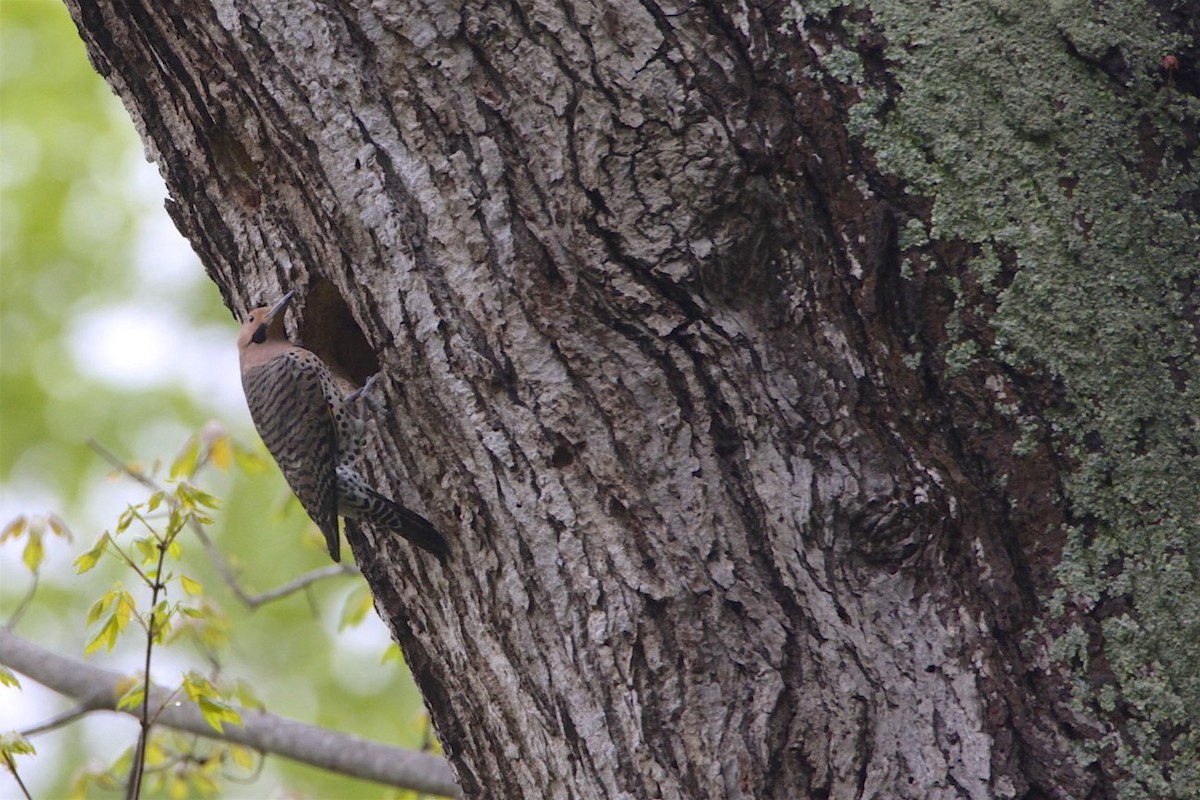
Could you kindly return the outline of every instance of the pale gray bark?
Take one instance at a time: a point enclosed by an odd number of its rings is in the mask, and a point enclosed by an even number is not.
[[[296,336],[358,383],[378,368],[389,406],[372,460],[378,485],[430,518],[453,542],[446,567],[399,541],[352,537],[354,552],[419,681],[446,751],[468,798],[1110,797],[1120,769],[1077,762],[1071,740],[1100,738],[1108,729],[1066,708],[1067,676],[1045,670],[1045,648],[1027,637],[1061,545],[1061,461],[1047,446],[1018,461],[1019,421],[904,362],[940,304],[936,278],[902,281],[897,232],[930,210],[884,175],[847,131],[847,108],[857,96],[820,57],[835,43],[873,53],[876,41],[810,20],[796,7],[564,3],[70,1],[94,60],[129,107],[172,193],[171,213],[238,314],[293,287],[307,295]],[[991,364],[978,385],[1028,411],[1055,391],[1037,372],[1019,376]],[[960,269],[976,251],[955,241],[930,250],[943,269]]]

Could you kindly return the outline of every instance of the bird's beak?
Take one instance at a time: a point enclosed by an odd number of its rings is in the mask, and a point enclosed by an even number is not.
[[[269,310],[253,334],[250,341],[255,344],[261,344],[266,341],[268,330],[276,316],[291,302],[295,294],[295,289],[286,294],[273,306]]]
[[[269,325],[274,318],[279,313],[291,302],[295,295],[295,290],[291,290],[284,295],[268,312],[263,321],[264,323]]]

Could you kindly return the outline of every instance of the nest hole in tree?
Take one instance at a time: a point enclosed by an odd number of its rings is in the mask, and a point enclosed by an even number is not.
[[[369,377],[380,370],[379,361],[341,294],[331,282],[318,278],[310,288],[304,300],[304,313],[299,332],[303,345],[321,358],[334,374],[358,387],[363,385]]]

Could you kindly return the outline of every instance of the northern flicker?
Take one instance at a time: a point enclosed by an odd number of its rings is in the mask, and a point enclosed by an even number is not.
[[[288,341],[284,330],[282,313],[295,294],[291,291],[273,306],[254,309],[246,318],[239,335],[238,345],[243,387],[254,425],[302,506],[324,534],[332,560],[340,561],[339,515],[400,533],[408,540],[443,559],[449,548],[440,533],[424,518],[372,490],[357,468],[365,437],[364,407],[374,376],[362,389],[344,396],[327,366],[313,353]]]

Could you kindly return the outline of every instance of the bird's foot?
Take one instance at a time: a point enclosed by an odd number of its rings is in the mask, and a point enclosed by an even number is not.
[[[381,408],[378,402],[371,397],[370,393],[380,373],[375,373],[369,377],[363,386],[346,396],[347,403],[354,404],[361,400],[375,412],[379,412]]]

